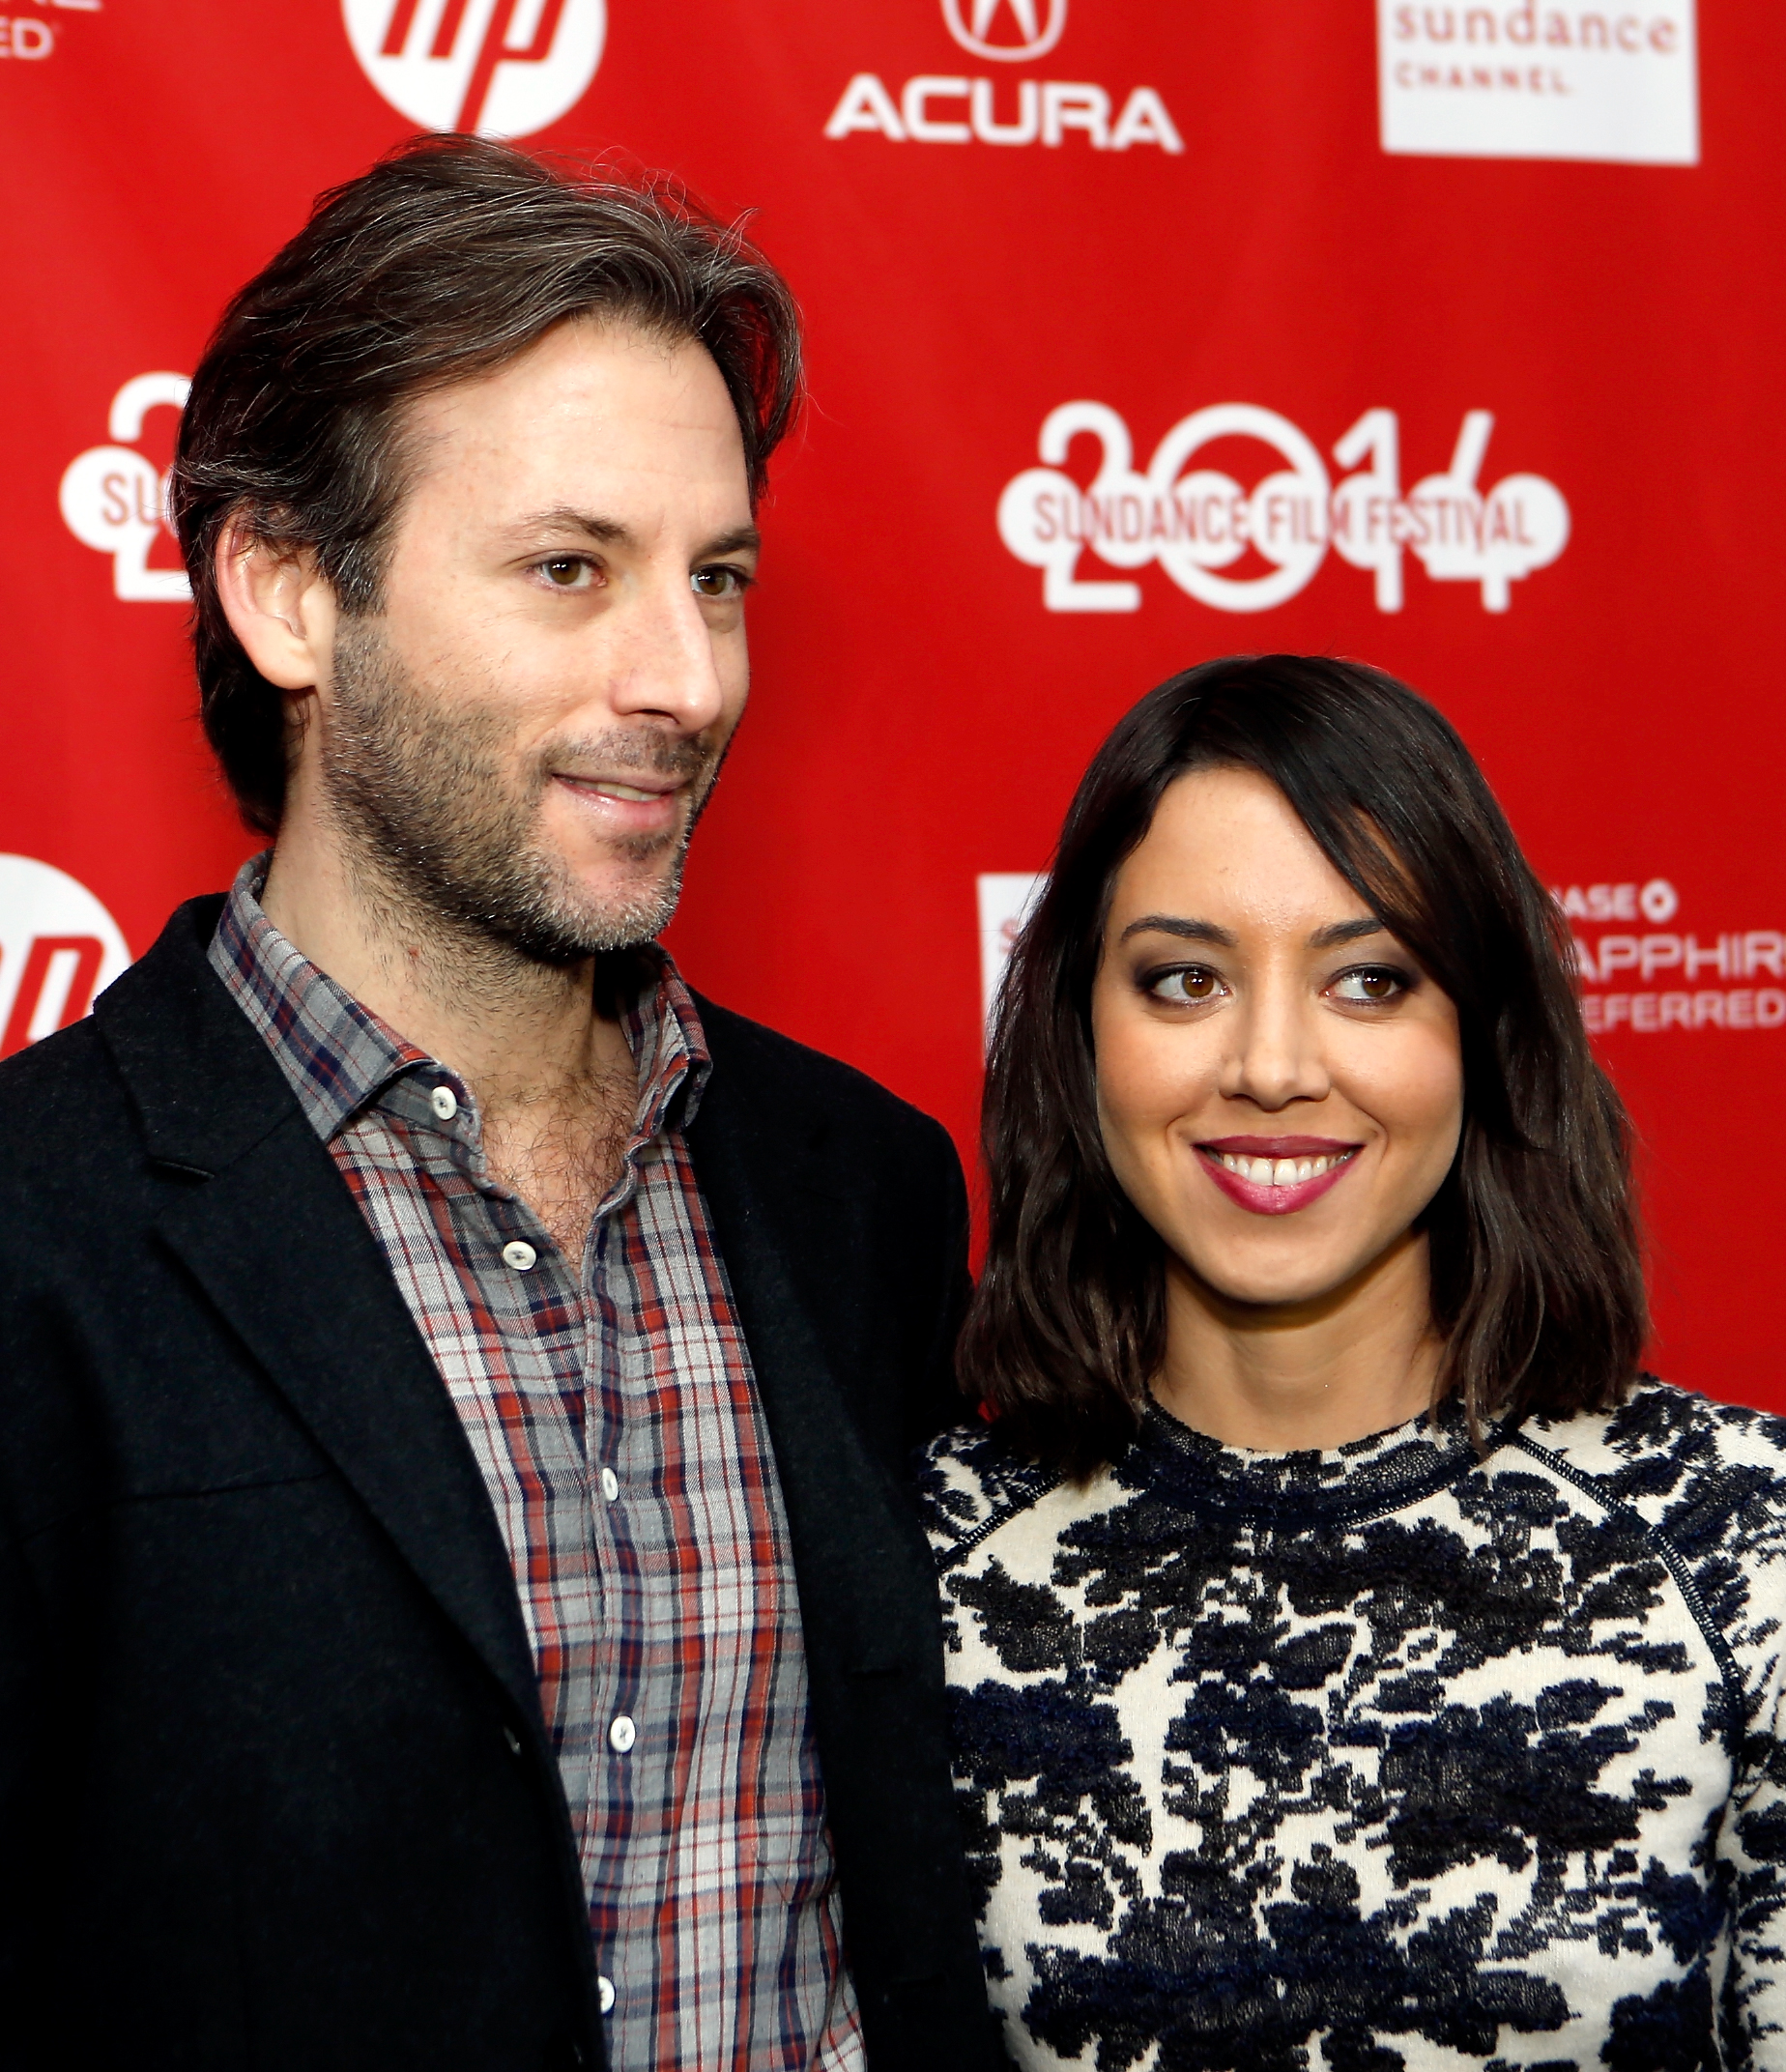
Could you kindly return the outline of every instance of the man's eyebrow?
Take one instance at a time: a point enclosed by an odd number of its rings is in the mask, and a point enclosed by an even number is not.
[[[606,546],[636,548],[641,544],[636,534],[622,522],[564,504],[524,516],[509,529],[512,536],[535,542],[543,535],[571,535]],[[761,552],[762,538],[759,529],[749,524],[729,531],[705,543],[694,557],[697,564],[730,554]]]
[[[564,505],[561,505],[525,516],[508,529],[513,536],[533,539],[546,533],[572,534],[605,545],[638,545],[636,536],[622,522]]]
[[[1310,947],[1318,950],[1332,948],[1390,932],[1382,921],[1374,917],[1365,917],[1356,920],[1332,924],[1312,933],[1309,939]]]
[[[1238,939],[1232,933],[1207,921],[1165,914],[1150,914],[1138,919],[1127,926],[1119,939],[1124,942],[1140,933],[1160,933],[1183,939],[1226,947],[1235,947]]]
[[[735,553],[759,553],[762,547],[762,534],[754,525],[745,525],[721,534],[708,543],[696,557],[697,562]]]

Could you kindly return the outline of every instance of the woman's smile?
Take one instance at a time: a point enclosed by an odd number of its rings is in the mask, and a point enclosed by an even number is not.
[[[1274,1137],[1238,1136],[1199,1142],[1195,1148],[1215,1186],[1242,1208],[1253,1214],[1285,1215],[1303,1209],[1329,1192],[1352,1167],[1362,1145],[1308,1137]]]

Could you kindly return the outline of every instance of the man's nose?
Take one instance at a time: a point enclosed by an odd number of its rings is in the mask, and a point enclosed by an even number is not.
[[[1229,1019],[1233,1046],[1224,1061],[1221,1091],[1229,1098],[1250,1100],[1264,1110],[1275,1111],[1299,1099],[1322,1100],[1332,1087],[1320,1036],[1318,1007],[1293,983],[1268,983],[1249,993],[1240,1004],[1240,1012]]]
[[[687,576],[667,575],[641,588],[628,614],[613,685],[612,702],[617,715],[668,719],[679,733],[698,734],[716,723],[725,708],[725,689],[712,634]]]

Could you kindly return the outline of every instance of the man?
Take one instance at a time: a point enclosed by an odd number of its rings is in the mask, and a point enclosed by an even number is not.
[[[743,602],[760,548],[752,508],[797,395],[797,331],[786,286],[747,245],[664,193],[562,180],[501,146],[418,142],[340,189],[230,308],[196,375],[175,471],[207,731],[250,824],[275,837],[224,898],[192,901],[94,1014],[0,1071],[0,1833],[6,1869],[0,2063],[24,2066],[349,2068],[970,2068],[995,2062],[950,1799],[934,1586],[899,1484],[907,1447],[954,1416],[947,1367],[965,1279],[961,1173],[941,1131],[856,1074],[693,996],[654,943],[747,690]]]

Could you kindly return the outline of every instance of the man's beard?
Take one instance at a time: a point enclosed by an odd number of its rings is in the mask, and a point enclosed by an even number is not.
[[[725,743],[710,736],[670,737],[640,727],[558,742],[517,781],[511,752],[513,719],[493,705],[460,705],[444,711],[420,692],[374,624],[348,619],[334,648],[333,705],[319,744],[319,766],[326,806],[384,888],[456,935],[473,935],[536,964],[562,965],[648,941],[667,925],[677,903],[687,844],[722,763]],[[693,804],[679,828],[662,834],[612,840],[608,849],[637,871],[636,886],[604,899],[591,895],[538,841],[541,802],[555,767],[596,768],[615,777],[629,770],[684,781]]]

